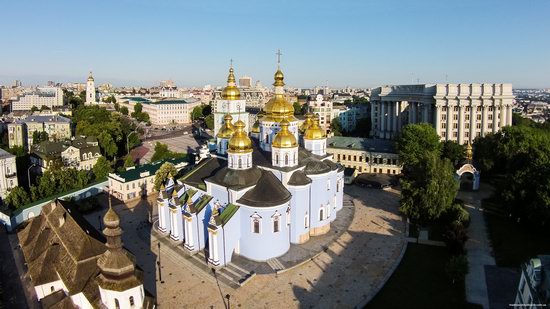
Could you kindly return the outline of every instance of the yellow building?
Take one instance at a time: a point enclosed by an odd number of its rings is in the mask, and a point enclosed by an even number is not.
[[[333,136],[327,140],[327,153],[332,154],[335,161],[341,163],[343,166],[355,169],[355,174],[368,173],[372,173],[396,175],[401,173],[401,164],[393,141],[387,140],[353,137]]]

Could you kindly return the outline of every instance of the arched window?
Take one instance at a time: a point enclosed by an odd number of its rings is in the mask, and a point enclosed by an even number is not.
[[[134,306],[135,305],[134,298],[133,296],[130,296],[129,299],[130,306]]]
[[[305,228],[309,228],[309,216],[307,212],[306,213],[306,214],[304,218],[304,226]]]
[[[51,286],[51,292],[54,292],[55,289],[54,286]]]
[[[279,156],[280,155],[276,154],[276,164],[280,163],[279,162]]]
[[[324,208],[321,206],[319,213],[319,220],[322,221],[324,220]]]
[[[238,160],[238,168],[242,168],[242,160],[240,157]]]
[[[259,219],[255,218],[254,220],[253,218],[253,233],[260,233],[260,223]]]
[[[279,232],[280,228],[280,221],[279,216],[275,216],[273,219],[273,232],[275,233]]]
[[[269,143],[269,136],[266,132],[264,142],[267,143]]]
[[[115,303],[115,307],[116,309],[120,309],[120,304],[118,299],[116,298],[114,299]]]
[[[289,159],[288,154],[285,154],[285,165],[287,165],[288,167],[289,163]]]

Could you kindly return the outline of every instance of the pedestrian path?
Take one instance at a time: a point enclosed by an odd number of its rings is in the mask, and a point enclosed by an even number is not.
[[[458,197],[463,200],[470,215],[470,224],[468,230],[468,235],[469,239],[466,243],[465,247],[467,251],[467,256],[469,264],[469,272],[466,276],[466,296],[468,302],[479,304],[488,309],[489,307],[489,301],[485,270],[485,266],[494,266],[495,262],[494,258],[491,254],[491,247],[487,232],[482,208],[481,207],[481,199],[487,195],[487,192],[460,192]]]

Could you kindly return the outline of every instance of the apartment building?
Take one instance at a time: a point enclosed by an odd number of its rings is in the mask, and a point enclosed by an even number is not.
[[[32,90],[25,92],[15,100],[12,101],[11,106],[11,111],[26,110],[31,110],[33,106],[39,109],[43,106],[47,106],[50,110],[51,108],[59,106],[63,106],[64,101],[63,92],[60,87],[39,87]]]
[[[116,101],[122,106],[127,107],[130,113],[134,111],[134,106],[138,103],[142,103],[142,111],[149,115],[151,124],[156,125],[187,124],[192,123],[191,114],[193,109],[197,106],[201,105],[201,101],[195,98],[181,99],[170,99],[154,101],[141,97],[122,97]]]
[[[31,163],[40,168],[42,173],[48,169],[53,164],[57,161],[61,162],[65,168],[74,168],[78,170],[91,170],[101,156],[100,147],[99,149],[97,138],[93,137],[78,136],[72,140],[58,141],[60,142],[45,141],[32,146],[30,157]]]
[[[71,119],[57,115],[32,115],[20,120],[17,120],[7,125],[8,131],[8,143],[10,148],[16,146],[22,146],[29,149],[33,143],[33,136],[34,132],[45,132],[48,134],[50,141],[57,141],[71,138],[72,134],[71,125]]]
[[[17,171],[16,164],[16,156],[11,154],[4,150],[0,148],[0,196],[3,200],[8,195],[10,190],[18,185]]]
[[[154,192],[154,180],[157,170],[166,162],[172,163],[178,171],[188,165],[186,157],[181,159],[170,159],[166,160],[129,168],[125,171],[120,173],[110,173],[108,177],[110,191],[113,196],[124,202],[144,196],[147,196]]]

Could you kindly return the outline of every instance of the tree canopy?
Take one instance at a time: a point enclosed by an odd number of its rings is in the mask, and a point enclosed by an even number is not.
[[[205,119],[205,123],[208,129],[212,130],[213,128],[214,130],[214,119],[213,114],[208,115]]]
[[[177,174],[177,171],[175,167],[172,163],[166,162],[158,169],[155,175],[154,184],[154,190],[159,191],[162,184],[166,182],[170,175],[174,176],[174,178]]]
[[[442,144],[442,157],[445,158],[449,159],[454,165],[465,157],[465,146],[461,145],[454,141],[448,140],[450,141],[444,141]]]
[[[400,160],[405,167],[412,167],[418,165],[423,160],[425,155],[429,153],[434,153],[439,155],[441,151],[441,143],[436,131],[430,124],[424,123],[412,124],[406,125],[397,141],[397,147]]]
[[[38,144],[44,141],[50,140],[47,132],[45,131],[34,131],[32,136],[33,142],[33,144]]]
[[[108,175],[112,170],[110,162],[103,156],[99,157],[96,163],[93,167],[92,169],[96,180],[104,178],[108,176]]]
[[[154,149],[154,153],[152,157],[151,158],[151,162],[156,162],[162,160],[170,159],[175,158],[183,158],[187,156],[187,154],[183,153],[174,152],[168,149],[168,145],[158,142],[155,145]]]
[[[335,117],[331,122],[330,126],[331,130],[332,133],[336,136],[341,136],[342,134],[342,129],[343,131],[339,118],[337,117]]]
[[[12,209],[17,209],[29,203],[30,203],[30,198],[28,193],[22,187],[18,186],[11,189],[4,202]]]

